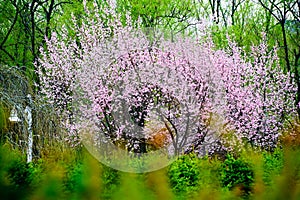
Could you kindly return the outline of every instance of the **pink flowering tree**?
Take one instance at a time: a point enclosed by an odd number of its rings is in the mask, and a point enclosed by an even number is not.
[[[229,43],[231,48],[228,54],[223,51],[215,51],[214,65],[222,72],[222,79],[226,93],[225,97],[226,103],[224,108],[225,116],[231,127],[236,133],[240,139],[246,139],[251,145],[261,147],[265,149],[271,150],[276,147],[280,133],[284,127],[284,123],[286,119],[295,115],[294,96],[296,91],[295,86],[288,74],[283,73],[278,60],[276,49],[269,50],[264,41],[258,46],[253,46],[250,55],[245,56],[245,53],[232,42]]]
[[[155,128],[148,126],[157,126],[157,128],[167,128],[170,142],[175,153],[182,152],[187,145],[191,143],[191,138],[196,137],[202,140],[205,136],[205,121],[213,108],[214,100],[219,95],[214,87],[219,77],[210,65],[210,61],[204,48],[202,51],[194,40],[178,38],[177,42],[171,42],[155,35],[150,37],[138,29],[134,29],[130,26],[123,27],[117,17],[111,14],[113,20],[102,23],[103,16],[94,16],[77,27],[77,42],[67,39],[67,34],[59,37],[53,32],[51,39],[47,40],[47,50],[42,50],[39,69],[42,86],[41,94],[56,106],[58,112],[69,131],[72,141],[77,131],[89,127],[95,133],[93,136],[95,141],[101,141],[99,134],[103,134],[113,142],[123,140],[127,142],[127,148],[139,152],[144,152],[143,141],[148,138],[147,131]]]
[[[88,137],[93,144],[99,145],[110,142],[116,144],[124,141],[127,150],[144,154],[147,150],[146,144],[147,138],[151,136],[151,130],[165,129],[170,144],[167,151],[177,154],[194,150],[200,153],[213,152],[226,149],[222,144],[220,127],[234,131],[239,140],[245,138],[253,144],[267,149],[275,147],[286,115],[294,111],[292,96],[294,92],[293,86],[288,77],[281,70],[277,60],[276,51],[268,52],[264,43],[257,47],[253,47],[252,55],[245,57],[242,51],[232,44],[231,52],[215,51],[211,43],[193,39],[179,37],[170,41],[157,32],[150,36],[146,34],[139,28],[132,28],[129,22],[126,27],[121,24],[119,17],[108,9],[104,12],[104,16],[88,14],[79,26],[75,26],[76,40],[69,38],[67,31],[59,36],[53,33],[51,38],[47,39],[47,49],[41,49],[42,55],[38,64],[42,97],[54,104],[69,134],[67,138],[73,142],[81,142],[77,135],[81,132],[89,132]],[[209,123],[212,114],[219,116],[218,127]],[[86,138],[84,133],[81,138]],[[101,19],[106,18],[105,23]]]
[[[198,45],[192,41],[181,39],[177,43],[165,41],[161,38],[155,38],[151,41],[141,30],[133,30],[130,26],[126,27],[118,26],[113,29],[114,38],[110,38],[110,34],[95,42],[96,46],[89,47],[87,51],[83,53],[80,69],[78,71],[78,77],[76,85],[77,98],[80,121],[89,124],[76,124],[82,127],[92,127],[93,132],[104,134],[107,138],[111,138],[113,142],[123,140],[127,142],[127,148],[137,152],[146,152],[144,144],[148,136],[145,129],[154,122],[156,127],[167,128],[173,152],[177,154],[185,149],[192,137],[204,138],[207,132],[203,131],[206,118],[212,106],[212,100],[217,96],[210,95],[216,89],[211,87],[218,77],[211,69],[205,51],[198,49]],[[183,44],[190,48],[182,48]]]

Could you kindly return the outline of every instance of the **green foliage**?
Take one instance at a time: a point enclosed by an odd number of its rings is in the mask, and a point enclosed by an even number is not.
[[[8,118],[9,116],[4,107],[2,103],[0,101],[0,144],[1,144],[5,141],[4,139],[4,135],[7,131],[7,124]]]
[[[6,143],[5,145],[1,146],[0,149],[0,194],[1,198],[6,199],[18,199],[19,195],[17,193],[16,195],[15,189],[16,187],[12,184],[10,179],[8,178],[9,176],[9,169],[16,160],[17,159],[17,155],[11,151],[11,150]]]
[[[189,0],[134,0],[117,0],[118,4],[117,10],[122,16],[123,20],[127,20],[126,18],[126,14],[129,14],[132,20],[133,24],[138,24],[138,21],[142,27],[146,27],[165,29],[173,33],[170,34],[179,32],[183,33],[191,24],[190,22],[195,19],[196,13],[196,8],[193,1]]]
[[[205,191],[206,190],[216,190],[220,189],[221,184],[220,183],[219,172],[222,162],[219,160],[215,158],[211,158],[206,157],[202,158],[195,158],[198,159],[199,169],[199,174],[200,180],[198,184],[199,190]]]
[[[5,121],[7,121],[6,117],[7,117],[6,113],[5,113],[3,105],[0,103],[0,131],[1,131],[6,128],[7,124],[6,126],[7,122]]]
[[[253,170],[250,165],[241,158],[234,158],[232,155],[228,154],[226,160],[222,163],[220,171],[221,173],[221,181],[223,186],[233,190],[234,187],[238,187],[247,195],[251,192],[254,181],[254,174]]]
[[[263,177],[263,181],[268,185],[272,184],[273,180],[274,182],[274,177],[276,177],[280,175],[281,174],[284,163],[283,156],[283,150],[279,148],[277,148],[273,153],[269,152],[264,152],[263,155],[263,171],[264,169]]]
[[[277,152],[273,155],[268,155],[266,160],[269,165],[264,165],[272,171],[267,178],[271,180],[270,182],[268,179],[266,183],[268,187],[265,190],[257,199],[300,199],[300,158],[299,156],[300,150],[299,146],[296,148],[285,147],[284,149]]]
[[[123,173],[122,174],[120,181],[121,183],[118,189],[112,194],[112,198],[110,199],[117,200],[139,200],[141,199],[146,200],[150,200],[155,199],[153,195],[145,183],[144,184],[143,176],[137,174]]]
[[[99,162],[86,152],[84,150],[83,154],[84,158],[83,156],[82,162],[77,162],[71,170],[67,170],[67,176],[69,179],[69,184],[66,184],[67,188],[69,188],[69,192],[68,194],[69,198],[74,199],[91,199],[95,198],[99,199],[101,195],[102,191],[101,174],[102,168]],[[62,172],[62,176],[64,176],[65,172]]]
[[[85,180],[90,178],[86,177],[85,170],[91,170],[87,167],[87,163],[83,163],[82,161],[78,161],[80,162],[75,162],[66,167],[66,170],[64,178],[64,186],[66,191],[69,195],[78,198],[79,200],[82,192],[83,194],[88,184],[89,183]],[[112,195],[113,194],[117,191],[119,186],[120,186],[120,176],[118,171],[98,163],[93,167],[100,168],[101,168],[101,173],[100,171],[101,178],[100,183],[101,181],[101,193],[99,190],[99,196],[103,199],[111,199]],[[96,175],[90,174],[94,177]],[[95,178],[100,178],[100,176],[98,177]]]
[[[183,193],[197,190],[197,186],[198,186],[200,178],[200,168],[198,160],[194,154],[189,154],[191,155],[185,155],[178,158],[175,162],[171,164],[169,170],[169,174],[170,182],[171,186],[176,193]]]
[[[120,186],[120,175],[118,171],[107,166],[103,165],[102,176],[102,188],[103,186],[102,194],[101,196],[105,199],[109,199],[113,193],[114,194],[117,191],[119,186]]]
[[[10,169],[9,170],[9,177],[11,180],[12,184],[16,186],[18,188],[24,189],[25,188],[30,188],[30,187],[34,182],[37,183],[42,171],[41,166],[40,167],[39,163],[27,163],[23,160],[16,160],[12,165]]]
[[[300,170],[299,148],[287,149],[276,149],[274,153],[258,152],[246,152],[237,158],[231,155],[227,155],[226,160],[222,161],[208,157],[200,158],[193,154],[181,156],[172,164],[168,167],[154,172],[139,174],[124,173],[104,166],[84,151],[70,156],[67,160],[65,153],[56,152],[56,158],[44,158],[31,163],[26,163],[24,157],[19,151],[12,149],[6,144],[0,147],[0,191],[1,199],[115,199],[121,200],[134,199],[154,199],[230,199],[300,199]],[[69,155],[72,151],[67,151]]]
[[[0,194],[1,198],[6,199],[24,199],[29,196],[34,189],[39,185],[41,178],[43,170],[41,161],[34,163],[26,163],[24,158],[19,151],[11,149],[8,144],[4,144],[4,145],[0,147]]]
[[[72,193],[76,192],[76,188],[77,189],[79,184],[82,180],[83,172],[83,164],[80,162],[79,162],[69,166],[68,165],[65,178],[65,182],[64,184],[66,188],[66,190]]]

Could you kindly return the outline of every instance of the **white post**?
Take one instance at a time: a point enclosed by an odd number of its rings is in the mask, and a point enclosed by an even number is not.
[[[32,162],[33,142],[32,124],[32,110],[30,106],[31,100],[31,96],[29,93],[27,96],[28,100],[28,104],[25,109],[24,111],[25,117],[28,127],[28,141],[27,158],[27,163]]]

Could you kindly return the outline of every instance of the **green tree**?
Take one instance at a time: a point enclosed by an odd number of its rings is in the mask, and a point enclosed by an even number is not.
[[[62,5],[72,3],[71,1],[55,0],[47,0],[43,1],[39,0],[5,0],[0,2],[0,27],[1,25],[0,34],[0,63],[10,66],[18,66],[23,73],[31,76],[34,75],[33,70],[33,64],[39,55],[39,49],[45,42],[45,37],[50,37],[51,31],[51,22],[54,16],[60,14]]]
[[[126,20],[126,13],[128,13],[132,19],[133,23],[137,25],[139,23],[142,27],[158,29],[162,29],[171,34],[171,35],[188,31],[191,31],[191,28],[199,23],[198,18],[197,20],[196,5],[193,0],[136,0],[117,0],[117,11],[123,15],[123,20]]]

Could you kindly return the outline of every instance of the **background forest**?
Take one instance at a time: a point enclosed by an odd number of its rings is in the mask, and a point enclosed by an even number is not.
[[[120,0],[113,1],[49,0],[0,0],[0,191],[1,199],[300,199],[300,121],[300,2],[296,0]],[[86,131],[85,119],[97,121],[94,131],[104,132],[114,145],[133,155],[158,150],[172,143],[175,160],[169,165],[159,170],[140,173],[121,172],[98,161],[79,135],[80,130]],[[164,69],[175,71],[184,83],[158,79],[155,73],[164,74]],[[131,102],[127,119],[121,123],[114,112],[122,107],[124,101]],[[150,135],[141,139],[133,137],[130,122],[147,131]],[[156,109],[158,104],[162,109],[162,123],[151,121],[149,110]],[[133,157],[131,165],[140,166],[140,157]],[[147,81],[140,81],[136,88],[131,87],[141,78]],[[109,158],[114,158],[107,149]],[[125,89],[118,89],[121,84]]]

